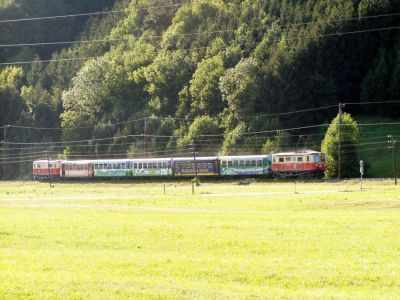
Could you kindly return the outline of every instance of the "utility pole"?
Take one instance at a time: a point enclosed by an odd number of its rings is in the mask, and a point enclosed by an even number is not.
[[[7,139],[7,128],[11,127],[9,126],[11,125],[5,125],[3,128],[3,142],[4,158],[8,158],[7,148],[8,148],[6,143]],[[3,178],[4,180],[8,178],[6,178],[7,168],[7,159],[4,160],[3,171]]]
[[[147,138],[146,138],[147,122],[147,117],[145,117],[144,120],[144,124],[143,139],[143,149],[144,153],[143,154],[145,159],[146,157],[146,142]]]
[[[396,145],[397,141],[395,140],[394,139],[393,135],[388,135],[388,143],[391,145],[388,147],[392,149],[392,156],[393,170],[393,174],[395,182],[395,185],[397,185],[397,163],[396,156],[397,152]]]
[[[338,127],[338,179],[342,178],[341,177],[341,125],[342,113],[342,109],[345,105],[346,104],[339,103],[338,105],[339,111],[338,116],[339,114]]]
[[[195,174],[196,186],[198,183],[198,176],[197,167],[196,152],[196,148],[195,141],[193,138],[193,143],[192,148],[193,152],[194,164]]]

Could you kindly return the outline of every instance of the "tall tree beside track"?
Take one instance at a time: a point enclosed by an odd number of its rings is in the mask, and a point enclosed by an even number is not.
[[[359,142],[359,131],[357,122],[352,119],[351,115],[347,113],[343,113],[341,116],[337,115],[333,120],[328,128],[321,146],[321,151],[326,153],[327,165],[327,169],[324,176],[329,179],[337,178],[338,172],[339,140],[341,145],[340,157],[341,175],[342,178],[349,178],[357,176],[358,169],[357,154],[357,145]]]

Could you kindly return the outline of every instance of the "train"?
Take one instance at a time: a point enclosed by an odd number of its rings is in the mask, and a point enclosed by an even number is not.
[[[216,156],[202,157],[182,157],[160,158],[126,159],[64,160],[37,160],[33,162],[33,180],[56,180],[124,178],[128,179],[159,177],[192,177],[196,176],[203,177],[250,177],[255,176],[269,178],[322,178],[327,167],[324,153],[311,150],[306,151],[284,152],[267,155]]]

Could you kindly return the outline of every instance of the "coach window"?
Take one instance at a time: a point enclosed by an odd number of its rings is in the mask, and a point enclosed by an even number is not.
[[[284,158],[282,157],[280,157],[279,160],[279,162],[284,162]]]
[[[297,157],[297,161],[299,162],[303,162],[303,157]]]

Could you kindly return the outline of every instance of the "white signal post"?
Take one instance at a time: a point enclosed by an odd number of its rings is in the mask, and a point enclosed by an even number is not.
[[[359,163],[360,167],[360,189],[362,192],[363,188],[363,183],[364,167],[364,161],[362,160],[361,159]]]

